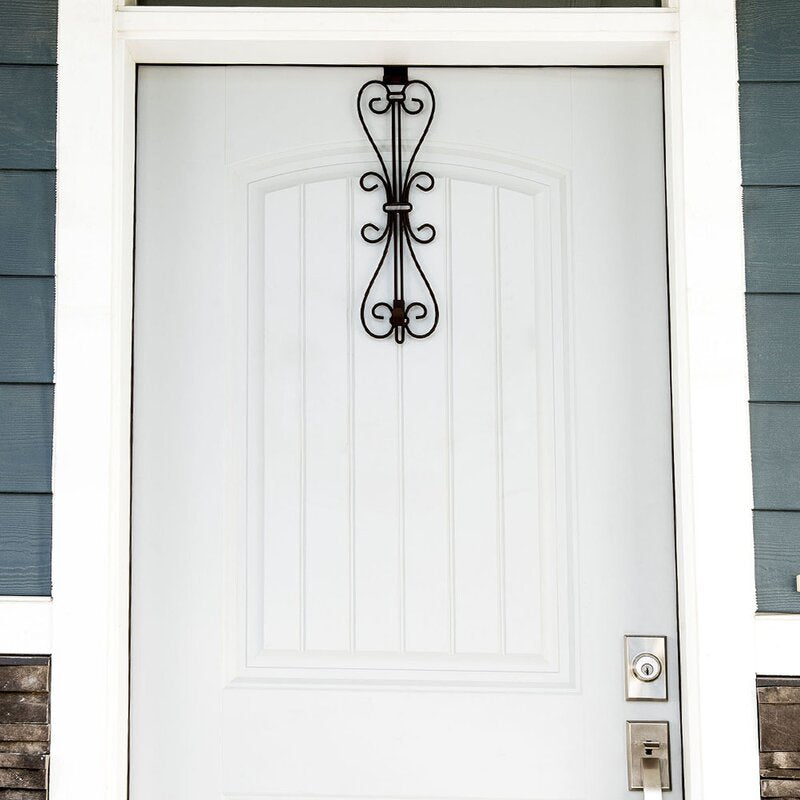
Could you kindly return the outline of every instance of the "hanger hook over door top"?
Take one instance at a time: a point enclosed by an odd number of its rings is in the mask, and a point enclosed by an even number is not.
[[[383,189],[385,201],[381,207],[386,217],[382,224],[365,223],[360,230],[363,241],[382,246],[381,255],[365,291],[360,308],[360,318],[365,331],[374,338],[393,338],[401,345],[407,336],[418,339],[427,338],[435,331],[439,320],[439,308],[434,292],[415,252],[415,245],[431,243],[437,232],[431,223],[415,224],[411,218],[414,207],[411,201],[412,191],[430,192],[436,184],[433,175],[425,170],[414,170],[415,160],[431,126],[435,110],[435,96],[429,84],[421,80],[410,80],[406,66],[386,66],[381,80],[373,79],[362,85],[357,98],[357,113],[367,138],[378,159],[378,168],[365,172],[360,179],[360,187],[367,192]],[[370,296],[382,269],[391,263],[392,298],[375,300]],[[424,288],[424,296],[408,301],[406,297],[406,256],[410,261]],[[421,123],[421,131],[411,146],[408,159],[404,158],[403,120],[410,117]],[[380,121],[390,134],[386,158],[377,142],[382,138],[375,135],[375,128]]]

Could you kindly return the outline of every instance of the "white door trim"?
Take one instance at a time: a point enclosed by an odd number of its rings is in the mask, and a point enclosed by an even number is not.
[[[124,799],[127,794],[129,463],[135,90],[135,63],[347,63],[664,65],[679,577],[686,785],[688,798],[758,796],[755,696],[754,592],[743,253],[734,0],[688,0],[681,8],[585,11],[279,9],[214,11],[114,8],[111,0],[60,0],[59,35],[56,388],[54,466],[51,798]]]

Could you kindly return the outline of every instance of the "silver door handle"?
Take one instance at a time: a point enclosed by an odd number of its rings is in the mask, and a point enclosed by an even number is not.
[[[644,800],[662,800],[661,759],[650,757],[644,757],[641,761],[641,769],[643,788],[643,794]]]
[[[643,790],[643,800],[661,800],[663,791],[671,788],[670,779],[669,722],[629,721],[627,727],[628,784],[631,791]]]

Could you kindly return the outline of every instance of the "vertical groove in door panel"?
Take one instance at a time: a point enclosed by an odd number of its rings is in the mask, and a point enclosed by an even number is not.
[[[503,479],[502,499],[505,522],[504,556],[505,566],[503,590],[508,598],[505,606],[506,648],[509,653],[541,653],[539,582],[540,564],[538,544],[541,533],[538,503],[538,466],[541,450],[538,429],[541,411],[537,401],[537,343],[536,326],[542,314],[536,284],[537,266],[543,272],[547,271],[547,262],[537,265],[535,261],[534,197],[517,192],[500,189],[498,217],[503,236],[499,251],[501,338],[499,353],[503,363],[502,382],[505,389],[501,394]]]
[[[300,375],[301,397],[300,407],[301,411],[300,442],[300,537],[299,560],[299,612],[300,650],[306,650],[306,560],[307,508],[307,333],[307,296],[306,225],[306,185],[300,184],[298,214],[299,218],[298,237],[300,282],[299,311],[300,335]]]
[[[356,428],[355,435],[355,548],[357,555],[355,567],[355,605],[356,649],[360,651],[397,651],[400,645],[398,576],[399,572],[398,547],[399,506],[398,447],[398,375],[396,345],[390,340],[375,340],[359,328],[354,343]],[[359,190],[355,196],[355,280],[359,301],[379,258],[380,246],[365,244],[357,232],[365,221],[377,221],[374,198]],[[392,297],[390,264],[374,283],[372,302]]]
[[[495,397],[496,440],[497,456],[496,499],[497,561],[498,565],[497,578],[499,649],[502,654],[506,653],[506,606],[505,555],[504,480],[504,423],[503,412],[504,408],[503,393],[503,320],[502,313],[500,235],[499,189],[495,186],[492,193],[492,236],[494,295]]]
[[[306,184],[303,214],[305,269],[305,357],[304,361],[305,439],[305,645],[308,650],[347,650],[349,646],[349,559],[347,407],[347,291],[346,274],[342,265],[347,263],[346,202],[346,180],[340,179]]]
[[[349,323],[348,327],[347,354],[347,394],[348,424],[347,443],[348,471],[348,650],[355,651],[355,461],[354,457],[355,417],[354,377],[355,373],[354,354],[354,339],[358,332],[357,301],[354,273],[354,243],[353,239],[355,227],[354,210],[354,199],[355,183],[353,179],[347,179],[347,222],[345,232],[347,243],[347,310]]]
[[[533,257],[541,267],[534,270],[534,298],[538,297],[534,330],[536,423],[535,427],[537,454],[534,469],[537,480],[533,488],[538,506],[539,534],[533,552],[540,588],[535,607],[541,652],[556,653],[568,630],[566,618],[571,612],[563,605],[567,578],[562,548],[570,548],[571,498],[567,475],[571,469],[570,422],[571,395],[567,386],[571,369],[572,346],[569,340],[573,329],[568,310],[571,281],[566,270],[555,269],[553,265],[565,263],[561,210],[557,199],[549,193],[539,193],[533,197]]]
[[[446,297],[447,313],[445,319],[447,336],[447,519],[448,554],[449,651],[453,655],[456,651],[456,590],[455,532],[454,453],[454,422],[453,371],[454,358],[453,331],[453,270],[452,247],[452,181],[447,177],[445,185],[445,229]]]
[[[405,484],[405,453],[404,386],[404,348],[394,346],[397,369],[397,436],[398,460],[397,464],[398,494],[398,527],[397,531],[398,543],[398,575],[397,573],[399,650],[404,653],[406,649],[405,622],[406,607],[405,600],[406,567],[405,562],[405,505],[406,501]]]
[[[301,188],[293,187],[267,194],[264,200],[264,274],[263,325],[265,373],[263,404],[264,444],[264,528],[257,534],[264,537],[264,646],[269,649],[299,649],[301,645],[302,464],[302,333],[296,314],[302,301],[301,272],[302,268],[301,222],[297,211],[300,207],[302,195]]]
[[[406,649],[411,652],[448,653],[450,648],[448,520],[448,358],[447,354],[449,313],[446,294],[445,245],[447,234],[444,203],[445,191],[437,185],[431,193],[416,197],[411,223],[415,225],[432,223],[437,231],[436,239],[416,250],[440,304],[440,325],[431,337],[422,341],[410,340],[402,347],[403,365],[404,442],[405,532],[405,621]],[[407,298],[411,301],[424,297],[424,287],[412,269],[407,285]]]
[[[456,650],[460,653],[496,653],[499,645],[497,610],[497,446],[496,395],[493,378],[496,368],[494,303],[493,248],[491,227],[493,192],[490,186],[455,179],[452,183],[452,224],[454,272],[453,305],[454,360],[453,369],[454,417],[456,608]],[[458,273],[459,260],[477,262],[480,267],[467,273]]]

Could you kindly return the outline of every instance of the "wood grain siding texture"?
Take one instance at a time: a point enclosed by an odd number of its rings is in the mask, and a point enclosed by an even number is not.
[[[0,494],[0,579],[3,595],[36,596],[49,595],[51,577],[50,554],[52,497],[48,494]]]
[[[0,70],[0,169],[55,169],[56,84],[56,66],[32,65],[1,65]]]
[[[0,800],[47,800],[50,727],[49,714],[50,698],[50,666],[48,657],[14,656],[0,656]]]
[[[780,402],[795,402],[800,394],[800,298],[792,294],[750,294],[747,298],[747,324],[749,355],[750,400],[755,401]]]
[[[57,0],[0,0],[0,57],[2,63],[19,64],[42,64],[51,65],[56,62],[56,26]]]
[[[52,423],[53,417],[53,386],[36,384],[0,384],[0,492],[49,493],[51,488]]]
[[[750,409],[754,504],[757,510],[784,510],[800,512],[800,413],[800,403],[751,403]]]
[[[0,382],[51,382],[53,378],[54,319],[54,279],[50,277],[7,277],[0,277]]]
[[[798,19],[798,4],[796,0],[737,0],[737,16],[739,40],[739,72],[741,81],[800,81],[800,23]]]
[[[757,603],[760,608],[778,608],[785,612],[800,613],[800,594],[796,590],[795,576],[800,574],[800,515],[796,512],[770,511],[756,511],[754,517]]]
[[[55,221],[55,171],[30,171],[2,170],[0,174],[0,275],[37,275],[52,276],[54,272]]]
[[[740,107],[742,167],[744,185],[797,185],[800,181],[800,151],[797,146],[800,139],[800,83],[788,83],[742,82],[740,86]]]
[[[50,595],[50,586],[52,409],[53,405],[55,189],[57,0],[0,0],[0,595]],[[26,783],[30,778],[23,763],[7,763],[0,746],[0,798],[44,796],[38,787]],[[4,784],[3,777],[23,782]]]
[[[800,187],[755,187],[744,187],[745,250],[747,265],[747,291],[755,293],[800,293]]]
[[[800,613],[800,595],[795,588],[795,575],[800,573],[800,347],[800,101],[800,4],[795,0],[737,0],[739,48],[741,147],[744,202],[748,351],[749,355],[757,600],[759,611]]]

